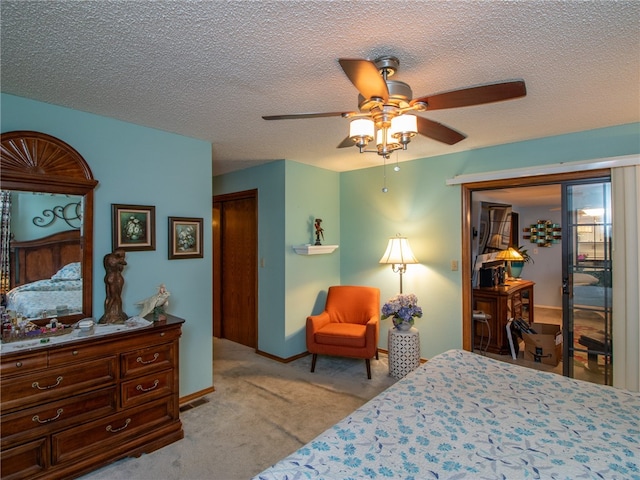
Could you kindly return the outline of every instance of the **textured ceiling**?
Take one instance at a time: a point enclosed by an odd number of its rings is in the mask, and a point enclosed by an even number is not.
[[[382,158],[374,154],[358,154],[356,148],[335,149],[348,133],[348,120],[339,117],[266,122],[261,115],[356,110],[358,93],[337,64],[340,57],[374,59],[382,55],[396,55],[402,64],[395,78],[409,83],[415,97],[496,81],[525,79],[528,93],[524,98],[487,105],[421,113],[464,133],[469,137],[452,147],[419,135],[396,159],[402,161],[541,137],[640,121],[640,1],[455,1],[100,1],[44,1],[1,0],[1,91],[210,141],[215,175],[278,159],[290,159],[339,172],[382,164]]]

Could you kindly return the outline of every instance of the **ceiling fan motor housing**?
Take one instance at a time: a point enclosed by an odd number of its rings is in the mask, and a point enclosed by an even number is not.
[[[404,108],[409,107],[409,103],[412,98],[412,91],[409,85],[401,81],[395,80],[386,80],[386,84],[389,92],[389,96],[387,102],[383,103],[382,99],[373,98],[369,99],[365,99],[362,95],[359,95],[358,100],[358,107],[361,112],[368,112],[377,107],[382,107],[382,105],[391,105],[400,108]]]
[[[384,56],[377,58],[374,62],[375,66],[377,67],[380,73],[385,79],[395,74],[399,68],[400,62],[398,58],[393,56]]]

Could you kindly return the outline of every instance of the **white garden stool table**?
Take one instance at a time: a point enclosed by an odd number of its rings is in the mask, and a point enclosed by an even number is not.
[[[388,353],[389,375],[397,379],[399,379],[403,377],[420,366],[420,348],[419,331],[413,327],[405,331],[393,327],[389,329],[388,340]]]

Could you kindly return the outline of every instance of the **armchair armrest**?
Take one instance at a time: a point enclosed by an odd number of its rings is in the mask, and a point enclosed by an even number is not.
[[[320,314],[307,317],[307,321],[306,325],[307,331],[312,330],[314,333],[325,325],[330,322],[330,318],[328,312],[325,311]]]
[[[306,340],[307,346],[312,345],[315,343],[314,337],[316,332],[325,325],[330,322],[330,318],[328,312],[324,311],[320,315],[308,316],[306,322]]]
[[[370,342],[377,347],[379,336],[379,319],[376,315],[368,320],[366,327],[366,334],[365,332],[367,344],[370,344]]]

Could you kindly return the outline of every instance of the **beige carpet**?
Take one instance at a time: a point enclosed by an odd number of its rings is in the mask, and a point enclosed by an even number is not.
[[[225,340],[213,339],[215,392],[205,397],[206,402],[181,414],[185,435],[184,439],[150,454],[122,460],[80,478],[88,480],[247,480],[311,440],[396,381],[388,375],[387,355],[380,353],[380,360],[371,360],[372,380],[367,380],[365,362],[361,360],[319,356],[315,373],[309,373],[311,356],[285,364],[255,354],[253,349]]]

